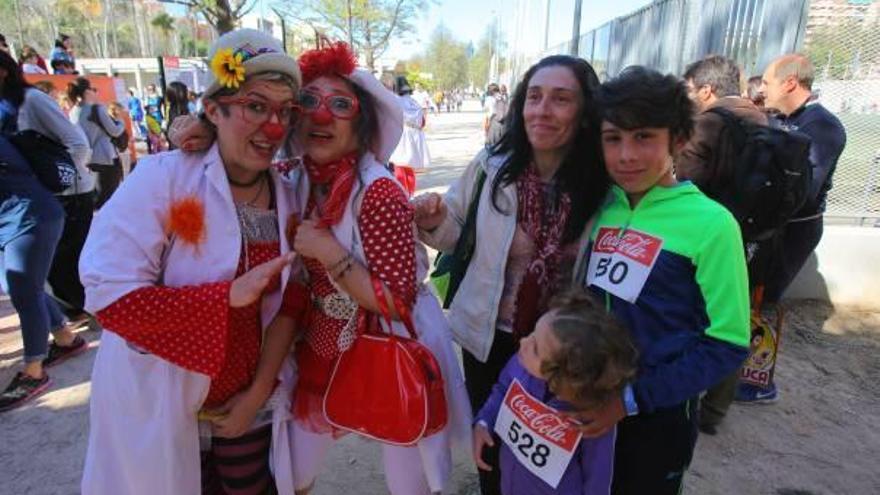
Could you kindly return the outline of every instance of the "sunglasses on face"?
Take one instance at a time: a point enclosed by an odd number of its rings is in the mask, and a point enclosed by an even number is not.
[[[341,119],[348,120],[352,119],[358,114],[359,108],[358,100],[353,96],[341,94],[335,94],[323,95],[314,91],[303,90],[299,94],[299,108],[305,114],[311,114],[315,112],[323,105],[333,116]]]
[[[287,125],[292,121],[297,109],[297,105],[292,102],[286,102],[279,104],[273,104],[267,101],[263,100],[245,97],[224,97],[217,100],[221,104],[240,106],[243,119],[250,124],[261,125],[270,120],[271,116],[275,115],[279,123],[283,125]]]

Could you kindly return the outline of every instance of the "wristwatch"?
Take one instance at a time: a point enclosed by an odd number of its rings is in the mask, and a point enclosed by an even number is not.
[[[639,410],[638,405],[636,401],[632,384],[627,384],[622,393],[622,397],[625,410],[627,416],[633,416],[638,414]]]

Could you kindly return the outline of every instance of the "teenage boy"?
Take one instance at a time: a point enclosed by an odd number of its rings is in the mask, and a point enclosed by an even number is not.
[[[692,136],[694,108],[683,81],[640,67],[631,67],[601,86],[596,100],[602,116],[601,138],[607,171],[613,182],[610,198],[597,217],[591,236],[582,283],[604,300],[607,308],[629,328],[639,352],[638,374],[621,395],[600,407],[577,414],[586,437],[599,435],[618,423],[613,490],[614,495],[676,495],[680,492],[684,473],[690,463],[697,436],[696,410],[698,394],[736,370],[747,356],[749,337],[748,281],[740,231],[733,216],[689,182],[677,182],[673,172],[673,158]]]

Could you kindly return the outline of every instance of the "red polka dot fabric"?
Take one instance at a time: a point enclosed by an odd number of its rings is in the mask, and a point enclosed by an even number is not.
[[[306,323],[306,316],[309,309],[310,303],[308,288],[305,283],[290,279],[284,293],[280,310],[280,314],[287,316],[295,320],[298,330]]]
[[[403,190],[392,179],[382,178],[372,183],[366,190],[358,218],[358,224],[370,273],[377,277],[405,304],[411,308],[416,298],[416,278],[415,241],[413,227],[413,211]],[[347,322],[341,319],[332,318],[313,304],[307,314],[305,346],[297,348],[296,355],[300,375],[293,399],[292,409],[297,420],[308,429],[319,432],[333,431],[323,416],[321,406],[332,366],[340,353],[340,335]],[[312,297],[323,299],[337,293],[320,261],[303,257],[303,261],[309,276],[310,283],[309,287]]]
[[[370,272],[377,277],[404,303],[412,307],[416,293],[415,240],[412,225],[414,213],[403,190],[392,179],[382,178],[372,183],[365,192],[358,219],[362,241]],[[309,313],[306,337],[307,341],[320,356],[326,359],[333,359],[339,355],[339,336],[346,322],[329,316],[316,308]],[[329,276],[321,263],[314,259],[304,257],[303,261],[309,276],[312,295],[322,299],[337,293],[336,287],[331,283]]]
[[[247,388],[253,380],[261,352],[262,332],[260,313],[260,301],[246,307],[230,309],[229,330],[227,334],[227,352],[220,372],[212,382],[204,406],[209,408],[222,405],[231,397]],[[242,275],[249,269],[266,262],[280,255],[279,242],[253,242],[249,244],[247,260],[250,266],[245,266],[245,255],[240,256],[236,276]],[[281,280],[272,280],[266,292],[271,292],[277,289]]]
[[[391,292],[410,308],[414,304],[416,293],[415,239],[413,230],[414,212],[404,191],[391,179],[383,178],[374,182],[366,191],[358,220],[365,253],[371,273],[379,278]]]
[[[229,308],[229,281],[176,288],[156,286],[138,289],[124,296],[97,314],[100,323],[135,346],[183,368],[210,376],[212,381],[205,407],[217,407],[249,385],[254,375],[259,358],[262,334],[259,302],[243,308]],[[279,242],[255,242],[248,246],[247,257],[251,268],[279,256]],[[245,272],[245,256],[242,252],[236,276]]]

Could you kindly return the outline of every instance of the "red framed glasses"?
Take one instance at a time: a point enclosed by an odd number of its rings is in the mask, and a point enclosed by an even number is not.
[[[319,110],[322,106],[335,117],[344,120],[351,120],[359,113],[359,103],[356,97],[338,93],[325,95],[312,91],[304,90],[299,93],[299,109],[306,114],[311,114]]]
[[[242,117],[246,122],[256,125],[261,125],[269,121],[273,113],[277,118],[279,123],[283,125],[287,125],[291,123],[298,108],[297,104],[293,102],[287,102],[279,104],[273,104],[264,100],[245,97],[222,97],[217,99],[220,104],[234,105],[239,106],[242,110]]]

